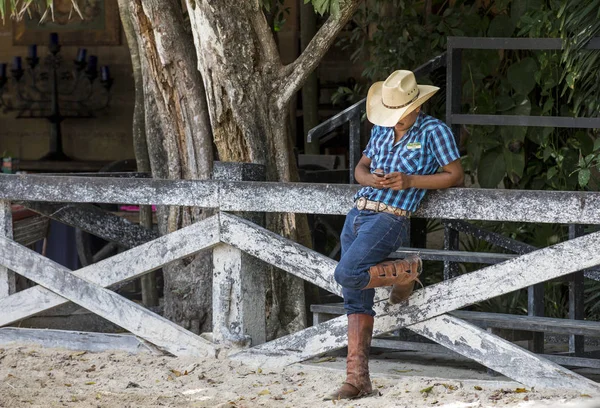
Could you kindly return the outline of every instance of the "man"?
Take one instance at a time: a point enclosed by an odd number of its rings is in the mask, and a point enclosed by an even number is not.
[[[450,129],[442,122],[421,112],[420,106],[438,91],[437,87],[417,84],[414,74],[408,70],[394,71],[385,81],[372,84],[367,97],[367,119],[374,124],[369,142],[355,170],[355,178],[363,186],[355,196],[355,207],[349,212],[341,235],[342,257],[335,271],[335,279],[343,288],[344,305],[348,318],[348,340],[347,377],[345,383],[331,395],[331,399],[357,398],[373,393],[368,368],[368,357],[373,330],[374,314],[373,308],[375,287],[392,286],[389,302],[396,303],[408,299],[419,276],[421,260],[416,256],[404,260],[383,262],[392,252],[405,243],[408,236],[410,214],[417,209],[427,190],[440,189],[461,185],[464,178],[459,152]]]

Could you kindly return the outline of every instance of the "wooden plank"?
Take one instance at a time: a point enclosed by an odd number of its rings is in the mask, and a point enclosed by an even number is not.
[[[447,261],[462,262],[470,262],[488,264],[500,263],[518,256],[520,256],[515,254],[496,253],[486,252],[473,252],[465,251],[443,250],[420,248],[409,248],[401,247],[391,254],[390,254],[389,258],[402,259],[410,255],[417,255],[424,260]]]
[[[6,200],[0,200],[0,238],[13,239],[13,231],[12,214],[11,203]],[[16,277],[14,273],[2,264],[0,259],[0,299],[7,297],[16,292]]]
[[[20,274],[59,295],[122,327],[134,334],[177,356],[191,355],[198,356],[216,356],[216,350],[215,346],[199,336],[131,301],[110,290],[75,275],[68,269],[42,256],[31,250],[5,238],[0,238],[0,257],[5,265]],[[139,261],[134,257],[129,258],[130,264]],[[184,239],[192,238],[184,235]]]
[[[138,246],[157,238],[158,234],[151,230],[132,223],[124,219],[109,212],[92,205],[86,204],[69,204],[53,203],[31,202],[21,202],[20,204],[40,214],[44,215],[60,222],[80,229],[108,241],[117,243],[127,248]]]
[[[600,264],[600,254],[596,249],[600,244],[600,231],[536,251],[450,280],[426,287],[412,295],[406,306],[400,308],[381,302],[375,306],[382,321],[386,321],[390,326],[389,331],[421,321],[494,297],[583,269]],[[340,288],[332,277],[336,263],[332,260],[239,218],[228,214],[221,214],[221,240],[225,242],[313,283],[335,294],[340,294]]]
[[[600,322],[592,321],[577,320],[526,316],[496,313],[481,312],[461,311],[456,311],[449,313],[458,318],[469,321],[475,324],[490,327],[546,332],[550,333],[565,334],[587,335],[595,337],[600,337]]]
[[[533,317],[525,315],[518,315],[497,313],[456,310],[448,313],[451,315],[481,327],[505,328],[507,329],[536,331],[560,334],[568,334],[585,335],[595,337],[600,337],[600,322],[588,320],[578,320],[554,318],[542,317]],[[344,314],[343,303],[336,303],[334,304],[315,304],[310,306],[311,312],[325,313],[338,316]]]
[[[219,208],[224,211],[285,212],[332,214],[345,214],[352,206],[352,196],[357,190],[357,186],[347,185],[291,183],[243,182],[108,178],[44,176],[37,175],[7,175],[0,178],[0,199],[51,202],[114,203],[177,205]],[[536,191],[452,188],[429,192],[415,216],[420,217],[471,220],[488,220],[522,222],[600,224],[600,192]]]
[[[179,205],[205,207],[219,207],[216,201],[219,182],[207,181],[173,180],[130,178],[119,178],[27,175],[7,175],[0,178],[0,198],[9,198],[18,201],[100,203],[152,205]]]
[[[583,257],[581,253],[591,254],[600,242],[600,233],[594,233],[587,236],[546,248],[518,258],[430,286],[413,294],[406,304],[400,308],[381,302],[376,304],[375,335],[394,330],[428,320],[416,330],[420,334],[425,331],[434,336],[449,337],[455,329],[438,315],[548,279],[600,263],[600,255]],[[236,353],[233,358],[249,363],[263,365],[275,364],[282,365],[300,361],[346,345],[346,317],[342,316],[291,335],[280,338],[266,344]],[[541,371],[531,372],[525,379],[527,385],[550,386],[570,373],[552,365],[552,372],[544,377],[531,377]],[[526,352],[474,326],[466,326],[471,332],[475,331],[480,339],[478,344],[485,340],[494,344],[498,342],[507,343],[497,347],[515,354]],[[508,366],[498,370],[498,361],[490,361],[489,367],[521,381],[523,376],[518,370],[513,373]],[[542,371],[549,368],[550,363],[539,359],[530,353],[524,357],[533,368],[536,360]],[[317,284],[316,280],[312,280],[312,271],[304,272],[305,265],[296,265],[296,273]],[[588,383],[577,377],[574,381],[587,390]],[[480,350],[476,348],[470,353],[481,360]],[[455,351],[466,352],[464,348],[447,345]],[[333,293],[340,294],[338,286]],[[481,285],[484,281],[489,284]]]
[[[548,280],[560,277],[576,271],[600,264],[600,254],[596,249],[600,244],[600,231],[529,253],[525,255],[460,276],[448,281],[429,286],[412,295],[407,305],[399,309],[390,305],[379,304],[380,315],[392,326],[396,320],[397,328],[420,321],[488,299]]]
[[[600,385],[555,363],[548,361],[501,338],[492,334],[483,332],[480,328],[452,316],[445,315],[436,317],[426,322],[421,322],[410,326],[411,330],[459,353],[493,370],[530,387],[544,388],[574,389],[581,392],[600,393]]]
[[[213,303],[213,338],[215,342],[234,347],[247,347],[251,345],[263,344],[266,340],[265,293],[266,282],[264,265],[257,259],[229,245],[222,244],[216,246],[213,250],[213,291],[212,295]]]
[[[225,213],[220,213],[220,233],[221,241],[245,252],[268,263],[311,282],[333,293],[340,294],[340,288],[333,276],[333,272],[336,266],[337,262],[303,246],[256,225],[247,220]]]
[[[219,243],[218,224],[218,216],[214,216],[197,223],[97,263],[73,272],[75,276],[84,277],[94,283],[105,287],[123,282],[140,276],[149,271],[157,269],[171,262],[188,256],[215,245]],[[0,300],[0,326],[7,325],[41,312],[63,304],[67,302],[64,298],[40,286],[35,286]]]
[[[58,348],[95,352],[112,351],[120,351],[134,354],[143,353],[161,354],[158,350],[132,335],[126,334],[101,333],[43,329],[18,328],[7,327],[5,328],[0,328],[0,345],[7,345],[12,343],[16,343],[20,345],[33,345],[41,347]]]
[[[399,350],[423,352],[429,353],[450,355],[454,358],[459,358],[469,362],[470,359],[447,348],[439,344],[397,340],[393,338],[374,338],[372,341],[372,347],[376,347],[394,350]],[[537,356],[562,366],[593,368],[600,368],[600,359],[576,357],[548,354],[542,354]]]

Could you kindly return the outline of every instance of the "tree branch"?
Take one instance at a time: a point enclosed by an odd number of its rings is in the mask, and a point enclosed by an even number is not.
[[[273,33],[270,28],[266,18],[260,6],[257,11],[252,14],[251,21],[252,24],[260,42],[262,52],[264,59],[265,68],[274,71],[281,68],[281,62],[277,45]]]
[[[284,67],[282,71],[282,79],[278,82],[281,90],[276,100],[276,104],[279,109],[283,109],[295,93],[301,88],[308,77],[316,68],[325,54],[331,46],[337,35],[351,18],[362,1],[363,0],[344,0],[340,8],[340,14],[338,17],[330,16],[325,23],[313,38],[304,51],[293,63]]]

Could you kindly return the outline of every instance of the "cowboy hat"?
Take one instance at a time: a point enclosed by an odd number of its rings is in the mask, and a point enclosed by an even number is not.
[[[387,127],[393,127],[403,118],[425,102],[439,90],[438,87],[427,85],[418,85],[413,72],[405,70],[397,70],[390,75],[386,80],[374,83],[368,91],[366,107],[367,117],[369,121],[376,125]]]

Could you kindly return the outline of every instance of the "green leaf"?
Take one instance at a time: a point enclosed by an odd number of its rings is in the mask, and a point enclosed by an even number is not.
[[[528,97],[524,95],[516,94],[513,98],[515,102],[515,107],[506,112],[506,114],[527,116],[531,114],[531,103]]]
[[[510,96],[506,95],[500,95],[496,100],[496,107],[498,112],[503,112],[515,107],[515,103],[513,99]]]
[[[341,12],[340,11],[340,5],[339,0],[331,0],[330,7],[330,12],[332,16],[336,17],[336,18],[340,16]]]
[[[600,149],[600,138],[599,138],[594,141],[594,145],[593,150],[595,151]]]
[[[534,75],[538,68],[534,59],[530,57],[527,57],[516,63],[511,65],[508,69],[507,74],[508,80],[512,87],[520,94],[527,95],[532,91],[536,84]]]
[[[544,148],[543,155],[543,160],[546,161],[553,155],[553,151],[551,147],[548,146]]]
[[[591,171],[588,169],[583,169],[579,171],[578,178],[579,185],[582,187],[586,187],[589,182],[591,175]]]
[[[523,126],[503,126],[500,131],[502,138],[506,147],[513,141],[524,142],[527,131],[527,127]]]
[[[511,37],[515,29],[515,25],[509,16],[504,14],[496,16],[491,22],[487,33],[489,37]]]
[[[524,157],[524,152],[517,153],[513,153],[505,149],[504,152],[504,158],[505,162],[506,172],[513,183],[517,184],[521,178],[522,178],[525,164]]]
[[[542,114],[545,114],[550,112],[554,105],[554,99],[551,97],[549,97],[544,104],[542,110]]]
[[[583,155],[588,155],[593,152],[594,148],[594,145],[592,140],[590,136],[584,131],[579,131],[574,135],[577,140],[579,143],[581,151]]]
[[[550,180],[557,174],[558,170],[556,166],[552,166],[554,167],[550,167],[547,172],[547,179]]]
[[[502,150],[498,149],[495,149],[484,154],[480,161],[477,174],[479,183],[483,188],[496,188],[503,178],[506,172],[506,166]]]

